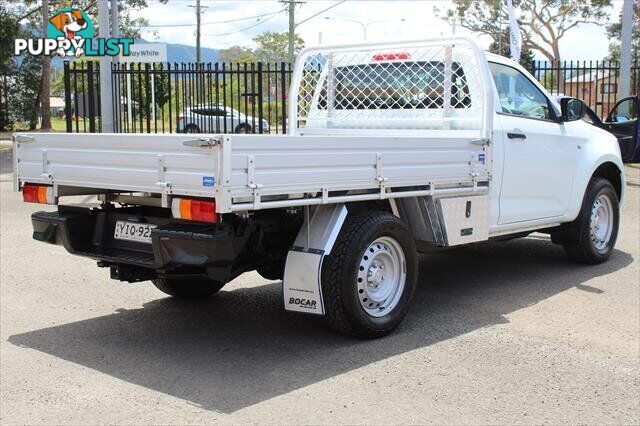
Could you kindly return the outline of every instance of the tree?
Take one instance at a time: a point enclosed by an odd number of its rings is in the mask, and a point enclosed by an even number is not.
[[[552,63],[561,60],[559,45],[561,40],[567,33],[581,24],[594,23],[603,23],[608,17],[608,12],[612,0],[512,0],[518,16],[518,21],[522,32],[524,49],[531,49],[540,53]],[[496,41],[501,30],[500,25],[508,26],[508,12],[504,0],[453,0],[454,9],[449,10],[443,18],[448,21],[455,19],[461,26],[474,32],[489,35]]]
[[[220,62],[225,62],[229,63],[236,62],[256,62],[257,58],[255,52],[251,49],[247,47],[241,46],[236,45],[225,49],[220,50],[218,56]]]
[[[608,26],[607,29],[608,38],[613,41],[609,45],[609,55],[606,59],[612,61],[618,61],[620,58],[620,44],[622,25],[622,16],[620,13],[619,21]],[[635,59],[636,61],[640,59],[640,3],[636,1],[633,5],[632,34],[632,60]]]
[[[266,32],[253,38],[253,41],[258,45],[255,51],[255,54],[259,61],[266,62],[279,62],[288,61],[288,32],[277,33],[273,32]],[[296,54],[302,50],[305,44],[303,39],[297,34],[295,34],[294,41],[294,53]]]
[[[42,57],[25,56],[20,62],[13,55],[13,39],[18,38],[28,38],[37,33],[37,28],[28,23],[24,26],[20,25],[19,17],[23,14],[22,5],[14,5],[10,8],[0,3],[0,75],[3,80],[3,102],[0,106],[0,129],[9,130],[26,122],[29,131],[35,129],[37,125],[38,107],[38,97],[41,87],[41,81],[40,77],[42,62]]]

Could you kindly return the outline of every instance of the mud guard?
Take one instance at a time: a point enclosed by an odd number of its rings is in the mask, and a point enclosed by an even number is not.
[[[309,207],[306,207],[305,220],[292,247],[289,251],[286,260],[283,283],[283,295],[285,310],[295,312],[319,315],[325,314],[321,288],[321,270],[324,257],[330,253],[347,215],[347,210],[344,204],[332,204],[330,205],[321,205],[310,211]]]

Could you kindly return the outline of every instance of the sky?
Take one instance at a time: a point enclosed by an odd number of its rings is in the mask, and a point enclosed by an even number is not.
[[[296,32],[302,36],[307,46],[321,44],[326,45],[359,42],[364,38],[363,24],[368,24],[367,41],[387,41],[429,38],[452,35],[452,27],[435,15],[434,8],[444,11],[452,7],[452,2],[436,0],[391,1],[348,0],[299,25]],[[288,30],[288,15],[284,9],[285,5],[276,0],[237,0],[233,1],[201,0],[201,5],[206,7],[202,17],[202,46],[219,49],[235,45],[254,46],[252,38],[265,31],[283,32]],[[156,0],[149,0],[149,7],[144,10],[131,12],[134,17],[142,16],[148,19],[150,25],[164,25],[191,24],[190,26],[146,28],[141,35],[148,40],[195,45],[195,12],[193,6],[196,0],[171,0],[166,4],[161,4]],[[604,25],[582,24],[571,31],[562,39],[560,44],[562,58],[568,60],[598,60],[607,55],[609,42]],[[296,21],[300,22],[337,3],[337,0],[308,0],[296,8]],[[477,36],[458,26],[455,30],[457,35],[471,36],[486,48],[492,40],[485,36]],[[622,7],[622,0],[614,0],[610,18],[616,21]],[[537,59],[545,59],[537,54]]]

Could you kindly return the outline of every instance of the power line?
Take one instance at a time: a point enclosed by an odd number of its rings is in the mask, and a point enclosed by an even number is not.
[[[253,28],[265,23],[271,20],[277,16],[277,14],[273,14],[273,15],[266,19],[260,21],[250,26],[234,31],[225,33],[213,34],[203,34],[201,35],[210,36],[225,36],[234,34],[246,31]],[[283,11],[278,12],[279,13]]]
[[[282,12],[287,9],[285,8],[278,11],[248,17],[232,19],[228,20],[217,21],[205,22],[201,23],[202,26],[207,25],[223,24],[227,23],[231,23],[249,20],[256,19],[267,16],[272,16]],[[168,24],[146,25],[140,27],[142,28],[158,28],[181,27],[189,27],[197,24],[190,23],[188,24]]]

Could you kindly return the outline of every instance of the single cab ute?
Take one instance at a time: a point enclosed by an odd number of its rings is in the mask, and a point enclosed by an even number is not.
[[[614,136],[583,121],[584,103],[567,97],[558,104],[524,68],[505,58],[484,53],[473,41],[463,38],[308,48],[297,59],[288,102],[289,129],[287,135],[209,134],[61,134],[21,133],[14,135],[15,184],[26,202],[57,204],[65,196],[96,194],[100,202],[90,207],[59,204],[56,210],[32,214],[34,239],[63,246],[71,253],[97,260],[98,266],[109,268],[113,279],[135,282],[151,280],[163,293],[182,298],[207,298],[243,272],[255,270],[265,278],[283,281],[283,305],[286,310],[323,316],[340,333],[371,339],[391,332],[407,314],[418,280],[418,253],[498,239],[519,238],[534,232],[549,233],[553,242],[564,246],[569,259],[588,264],[604,263],[612,253],[619,228],[619,210],[625,186],[620,150]]]

